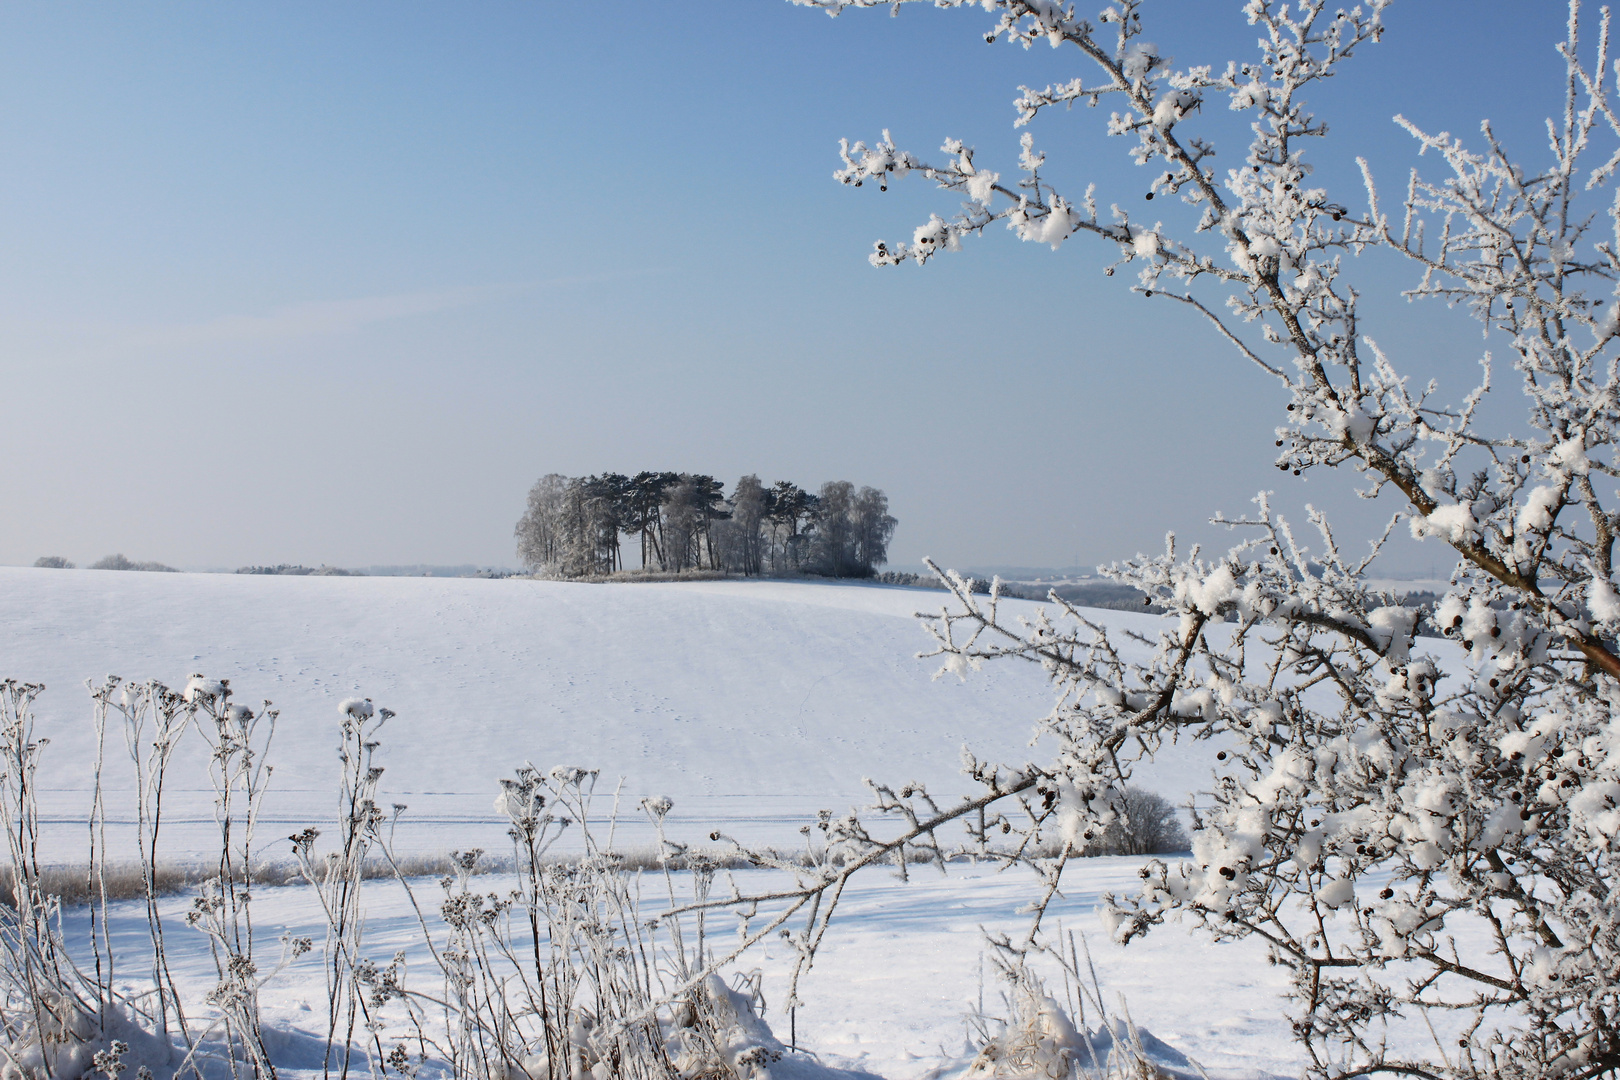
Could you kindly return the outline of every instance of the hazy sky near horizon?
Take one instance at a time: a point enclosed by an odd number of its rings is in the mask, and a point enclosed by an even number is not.
[[[0,564],[56,553],[84,563],[114,551],[194,569],[281,562],[514,564],[511,530],[538,475],[666,469],[817,484],[839,478],[884,488],[901,523],[890,555],[900,569],[928,554],[956,565],[1093,563],[1158,548],[1167,528],[1205,537],[1210,513],[1240,513],[1262,487],[1295,519],[1307,500],[1336,512],[1353,538],[1384,511],[1353,499],[1351,476],[1284,477],[1271,466],[1283,395],[1185,312],[1128,293],[1134,271],[1103,277],[1115,250],[1078,236],[1056,253],[997,231],[924,268],[871,269],[866,252],[957,204],[916,178],[882,193],[834,184],[838,137],[874,139],[883,128],[931,159],[947,135],[977,146],[980,164],[1014,173],[1016,88],[1083,73],[1075,51],[985,45],[983,11],[850,12],[837,19],[778,1],[403,4],[10,3],[0,8],[0,361],[8,405],[0,433]],[[1332,132],[1309,156],[1339,202],[1363,203],[1353,158],[1366,155],[1393,200],[1418,157],[1393,114],[1476,140],[1481,117],[1532,163],[1545,160],[1541,118],[1557,110],[1562,6],[1547,0],[1402,0],[1386,13],[1387,34],[1311,102]],[[1374,262],[1357,269],[1367,298],[1364,328],[1410,370],[1460,395],[1473,385],[1483,342],[1459,315],[1399,299],[1412,270]],[[1144,177],[1102,131],[1108,108],[1042,116],[1032,128],[1053,180],[1143,214]],[[1247,58],[1255,36],[1232,1],[1170,0],[1148,5],[1149,37],[1181,65]],[[1243,124],[1216,102],[1199,119],[1220,135],[1221,168],[1242,162]],[[1404,545],[1403,569],[1445,564],[1438,548]],[[1521,415],[1504,370],[1501,417]]]

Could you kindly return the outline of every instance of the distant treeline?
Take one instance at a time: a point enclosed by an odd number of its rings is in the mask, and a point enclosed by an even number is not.
[[[365,569],[348,569],[324,565],[313,568],[298,564],[279,564],[272,566],[249,566],[236,569],[235,574],[303,576],[341,576],[475,578],[504,578],[514,576],[516,571],[503,568],[481,568],[473,564],[444,565],[426,564],[396,565],[378,565]]]
[[[161,572],[178,572],[174,568],[159,562],[151,561],[132,561],[119,553],[106,556],[89,565],[89,569],[104,570]],[[38,568],[75,569],[75,564],[61,556],[41,556],[33,565]]]
[[[754,474],[740,478],[728,499],[721,482],[708,475],[667,472],[642,472],[632,476],[614,473],[574,478],[552,473],[540,479],[529,492],[527,510],[516,526],[517,556],[530,570],[569,578],[606,575],[627,569],[625,537],[639,547],[639,568],[669,572],[704,570],[750,575],[810,573],[838,577],[868,577],[887,560],[887,547],[896,526],[883,491],[832,480],[813,494],[785,480],[766,488]]]
[[[1046,602],[1053,595],[1077,606],[1157,614],[1163,611],[1141,592],[1131,587],[1110,582],[1083,582],[1052,585],[1015,581],[1003,581],[1000,591],[1002,597]],[[932,574],[889,571],[876,576],[879,583],[940,590],[946,589],[945,583]],[[978,594],[989,594],[991,586],[990,578],[964,576],[971,584],[971,592]]]

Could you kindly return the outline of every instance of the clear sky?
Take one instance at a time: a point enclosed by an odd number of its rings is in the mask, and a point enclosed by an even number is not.
[[[1116,252],[1078,237],[1058,252],[996,233],[924,268],[870,269],[865,253],[956,203],[915,180],[882,194],[833,183],[838,137],[873,139],[883,127],[930,157],[946,135],[977,145],[981,164],[1014,172],[1016,88],[1084,72],[1077,52],[985,45],[983,11],[850,12],[837,19],[775,0],[357,3],[9,3],[0,7],[0,499],[0,564],[56,553],[83,563],[115,551],[193,569],[273,562],[513,564],[511,528],[539,474],[668,469],[816,484],[838,478],[885,488],[901,524],[890,554],[902,569],[928,554],[958,565],[1092,563],[1159,547],[1167,527],[1198,535],[1212,511],[1240,512],[1263,486],[1295,517],[1307,499],[1365,523],[1346,476],[1283,477],[1270,464],[1282,395],[1182,312],[1133,295],[1099,271]],[[1360,201],[1352,160],[1367,155],[1393,198],[1416,159],[1393,114],[1474,138],[1485,115],[1534,163],[1545,154],[1539,118],[1556,109],[1562,5],[1549,0],[1403,0],[1387,13],[1388,34],[1313,101],[1332,135],[1311,157],[1341,203]],[[1483,342],[1455,314],[1398,300],[1410,269],[1367,265],[1368,330],[1412,371],[1464,392]],[[1033,128],[1059,182],[1141,211],[1142,177],[1101,129],[1107,109],[1044,116]],[[1233,1],[1149,3],[1150,37],[1180,64],[1247,57],[1254,35]],[[1242,160],[1242,130],[1218,110],[1205,110],[1227,164]],[[1408,545],[1400,558],[1420,569],[1441,553]],[[1508,378],[1503,417],[1519,415]]]

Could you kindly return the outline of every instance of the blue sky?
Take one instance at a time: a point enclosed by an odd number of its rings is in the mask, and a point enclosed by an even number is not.
[[[1349,535],[1372,520],[1343,477],[1284,478],[1269,464],[1281,395],[1182,313],[1131,295],[1099,272],[1115,253],[1076,239],[1057,253],[998,233],[926,268],[870,269],[865,252],[955,204],[915,182],[882,194],[835,185],[836,141],[892,130],[903,145],[932,154],[946,135],[977,145],[981,163],[1012,172],[1016,87],[1080,73],[1074,52],[985,45],[983,11],[856,12],[835,19],[774,0],[606,3],[10,4],[0,7],[0,356],[8,408],[0,432],[0,564],[56,553],[84,562],[114,551],[196,569],[268,562],[511,564],[511,527],[539,474],[672,469],[816,484],[835,477],[885,488],[901,524],[891,555],[905,569],[926,554],[960,565],[1092,563],[1158,547],[1167,528],[1208,537],[1201,521],[1269,486],[1294,517],[1307,499],[1345,516]],[[1406,0],[1387,13],[1388,34],[1313,101],[1332,135],[1311,157],[1342,202],[1359,198],[1352,160],[1367,155],[1393,196],[1417,160],[1393,113],[1472,137],[1484,115],[1534,162],[1543,152],[1540,118],[1555,109],[1562,5],[1524,0]],[[1464,391],[1483,343],[1456,315],[1399,300],[1410,270],[1373,263],[1363,269],[1372,334],[1415,372]],[[1144,184],[1096,113],[1083,109],[1036,123],[1055,180],[1137,209]],[[1225,62],[1254,39],[1232,2],[1171,0],[1149,5],[1150,37],[1179,62]],[[1398,558],[1419,569],[1440,553],[1408,546]],[[1207,119],[1215,132],[1242,132],[1218,112]],[[1226,160],[1241,160],[1242,138],[1227,135]],[[1500,416],[1518,415],[1509,386]]]

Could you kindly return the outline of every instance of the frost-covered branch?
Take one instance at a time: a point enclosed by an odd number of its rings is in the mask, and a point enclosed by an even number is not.
[[[1170,740],[1207,742],[1215,772],[1212,806],[1199,812],[1191,862],[1151,864],[1138,894],[1110,901],[1112,931],[1126,941],[1171,918],[1195,922],[1217,938],[1259,936],[1294,973],[1295,1026],[1316,1075],[1588,1076],[1620,1065],[1620,925],[1614,845],[1620,829],[1620,648],[1612,549],[1620,526],[1614,447],[1620,396],[1620,123],[1609,96],[1610,26],[1606,8],[1588,45],[1578,2],[1570,4],[1559,49],[1565,68],[1543,163],[1531,166],[1483,123],[1477,144],[1398,120],[1444,175],[1411,174],[1395,214],[1364,160],[1365,211],[1313,180],[1305,147],[1328,133],[1304,96],[1383,33],[1381,0],[1344,10],[1319,1],[1243,3],[1260,45],[1250,61],[1179,68],[1144,37],[1144,3],[1123,0],[1086,21],[1072,5],[1034,0],[985,0],[988,40],[1066,49],[1083,70],[1072,79],[1020,92],[1013,123],[1021,128],[1056,105],[1114,106],[1103,127],[1146,172],[1147,199],[1175,198],[1151,227],[1118,205],[1100,212],[1097,189],[1052,177],[1030,131],[1022,132],[1016,168],[995,168],[975,149],[947,140],[945,163],[926,163],[891,140],[844,146],[840,182],[856,186],[916,175],[964,198],[955,217],[932,216],[907,243],[879,243],[873,264],[924,263],[999,222],[1022,239],[1058,245],[1079,233],[1116,245],[1115,271],[1134,263],[1136,292],[1185,303],[1288,392],[1275,465],[1286,474],[1347,466],[1368,480],[1361,495],[1398,490],[1412,536],[1448,546],[1458,559],[1448,595],[1422,610],[1368,588],[1366,573],[1391,531],[1349,559],[1324,516],[1311,509],[1314,551],[1260,497],[1257,515],[1225,523],[1248,535],[1218,559],[1174,550],[1107,568],[1168,614],[1166,623],[1111,629],[1059,600],[1032,620],[1012,620],[949,574],[955,606],[929,621],[937,658],[959,676],[994,658],[1042,664],[1059,696],[1042,729],[1053,751],[1049,782],[1117,792],[1137,764]],[[1465,308],[1479,321],[1488,345],[1510,355],[1527,407],[1525,434],[1490,429],[1481,418],[1495,368],[1486,351],[1479,386],[1448,404],[1362,325],[1355,256],[1376,248],[1410,260],[1419,280],[1405,295]],[[1451,1041],[1429,1057],[1395,1058],[1379,1032],[1396,1011],[1416,1012]],[[1216,101],[1251,121],[1242,161],[1216,174]],[[879,0],[798,0],[834,14]],[[1085,798],[1071,808],[1084,819],[1109,800]],[[1459,955],[1457,940],[1490,940],[1489,948]],[[1417,637],[1425,625],[1452,644]]]

